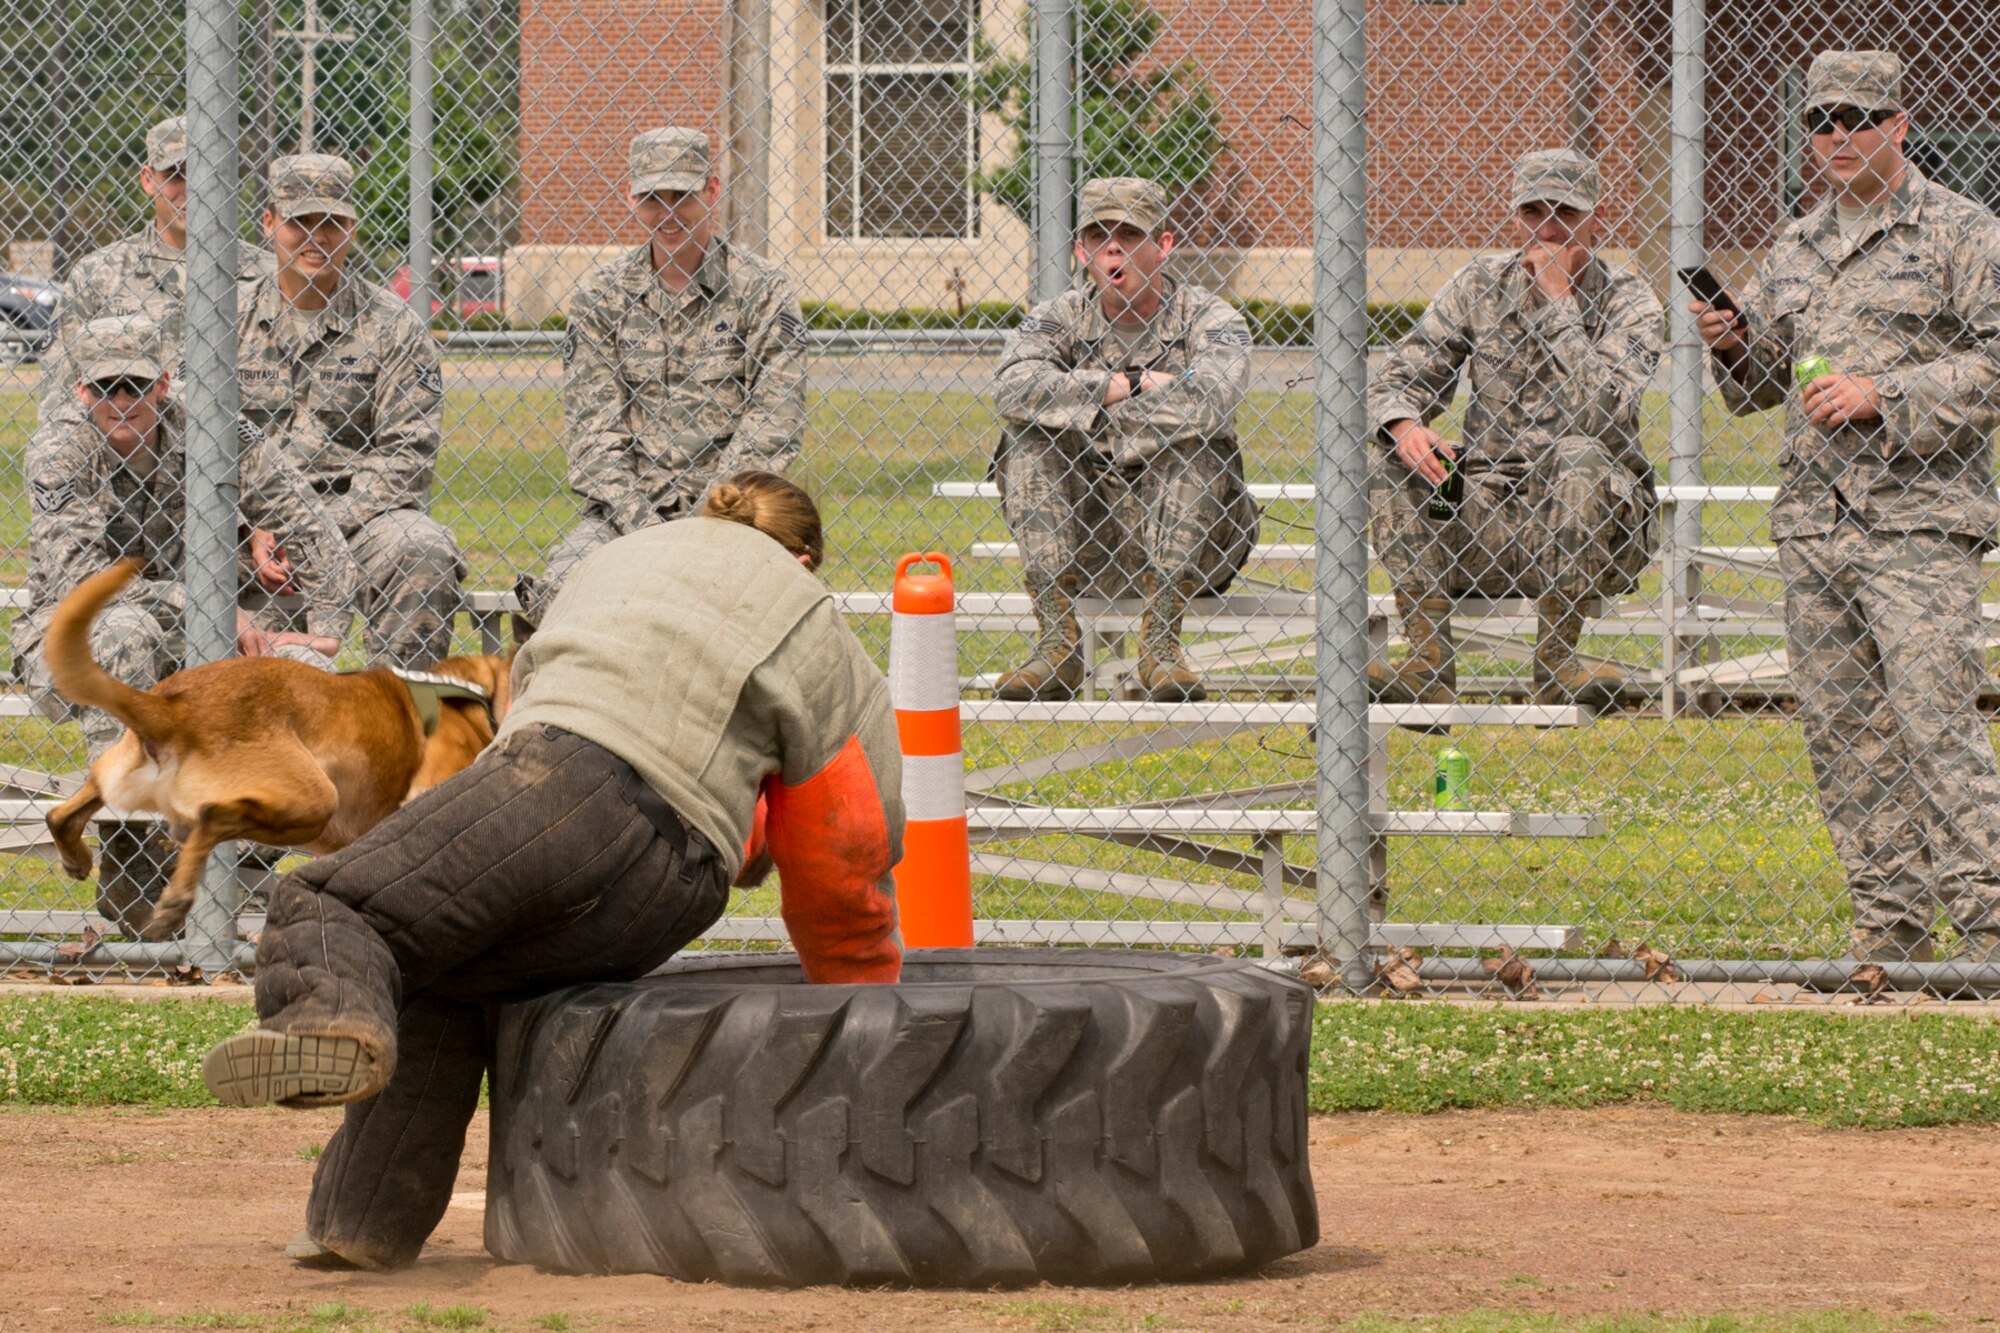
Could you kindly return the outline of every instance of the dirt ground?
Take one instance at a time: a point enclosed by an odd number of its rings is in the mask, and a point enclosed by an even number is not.
[[[485,1133],[476,1131],[455,1204],[417,1266],[391,1276],[306,1272],[283,1259],[281,1245],[300,1223],[314,1146],[332,1129],[332,1113],[11,1111],[0,1119],[0,1329],[55,1333],[216,1311],[276,1319],[336,1301],[394,1318],[416,1304],[481,1306],[492,1329],[528,1329],[537,1318],[561,1311],[575,1328],[776,1328],[832,1331],[1308,1327],[1371,1310],[1408,1316],[1486,1310],[1691,1313],[1862,1310],[1890,1318],[1928,1311],[1941,1327],[1965,1327],[2000,1313],[2000,1131],[1965,1129],[1865,1133],[1814,1129],[1776,1119],[1701,1117],[1643,1108],[1600,1111],[1320,1117],[1312,1125],[1312,1154],[1325,1240],[1315,1249],[1233,1281],[1118,1289],[1033,1289],[1001,1292],[753,1291],[643,1277],[570,1278],[492,1262],[480,1242]]]

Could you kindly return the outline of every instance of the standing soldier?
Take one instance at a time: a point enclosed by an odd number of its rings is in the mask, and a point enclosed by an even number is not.
[[[692,512],[715,478],[751,468],[782,472],[799,451],[805,428],[805,326],[790,281],[780,268],[715,236],[722,185],[711,169],[707,135],[700,130],[669,127],[643,132],[631,143],[626,197],[648,242],[588,275],[576,295],[564,346],[567,480],[584,505],[578,523],[548,552],[546,574],[517,583],[525,619],[535,625],[576,563],[607,541]]]
[[[177,372],[185,326],[186,165],[187,137],[185,117],[175,117],[153,125],[146,138],[146,159],[139,172],[139,184],[152,203],[152,220],[143,231],[79,258],[66,277],[53,339],[43,356],[39,441],[54,445],[83,421],[68,344],[84,326],[103,315],[146,314],[160,327],[166,371]],[[235,268],[242,282],[270,269],[269,253],[246,242],[238,242]]]
[[[1473,260],[1453,277],[1370,379],[1370,434],[1384,446],[1370,473],[1370,508],[1377,554],[1387,568],[1410,655],[1395,673],[1371,663],[1370,684],[1378,697],[1450,704],[1457,696],[1448,600],[1457,595],[1532,596],[1537,599],[1536,702],[1608,707],[1622,694],[1623,680],[1612,667],[1587,665],[1576,655],[1587,602],[1628,592],[1649,559],[1656,539],[1654,477],[1638,439],[1642,394],[1660,362],[1663,309],[1644,280],[1595,254],[1601,236],[1599,171],[1590,159],[1567,149],[1528,153],[1515,164],[1513,202],[1518,251]],[[1452,401],[1462,373],[1469,383],[1461,444],[1451,445],[1429,427]],[[1442,496],[1449,469],[1458,474]]]
[[[1978,204],[1927,181],[1902,152],[1910,124],[1901,107],[1899,58],[1885,51],[1826,51],[1809,65],[1803,127],[1829,197],[1775,237],[1744,315],[1692,302],[1728,407],[1738,414],[1785,407],[1782,487],[1769,517],[1786,584],[1788,664],[1823,811],[1853,897],[1855,957],[1878,961],[1930,960],[1933,906],[1941,904],[1966,940],[1962,960],[2000,963],[2000,772],[1975,695],[1985,672],[1981,555],[1994,545],[1997,518],[1990,442],[2000,419],[2000,220]]]
[[[1256,537],[1259,515],[1245,483],[1234,418],[1250,379],[1250,336],[1243,316],[1215,294],[1167,276],[1164,265],[1173,247],[1164,188],[1143,178],[1100,178],[1082,186],[1075,256],[1090,282],[1032,309],[1008,340],[995,379],[1003,432],[996,468],[1006,519],[1019,544],[1039,632],[1031,659],[998,680],[995,693],[1006,699],[1066,699],[1074,696],[1086,673],[1073,599],[1080,595],[1144,598],[1137,684],[1154,701],[1192,701],[1206,697],[1199,674],[1186,662],[1179,644],[1183,614],[1191,597],[1224,591],[1240,570]]]
[[[261,220],[276,256],[276,273],[259,278],[243,296],[239,325],[239,370],[243,415],[265,431],[301,469],[348,541],[364,577],[359,606],[366,620],[364,644],[371,660],[417,669],[450,655],[452,618],[459,605],[463,564],[453,536],[427,512],[440,438],[441,379],[436,345],[421,320],[391,291],[366,284],[345,272],[359,216],[352,201],[353,167],[337,156],[309,154],[275,159],[270,170],[270,205]]]
[[[26,664],[38,711],[62,721],[73,715],[70,706],[51,693],[40,645],[57,605],[78,583],[125,557],[141,559],[145,569],[92,626],[92,653],[114,677],[144,690],[187,664],[183,418],[162,360],[160,328],[145,315],[98,318],[74,333],[71,349],[79,417],[67,433],[43,451],[28,479],[32,514],[27,610],[12,622],[14,660]],[[237,645],[243,655],[281,655],[331,669],[360,578],[343,540],[302,476],[246,427],[240,470],[240,506],[245,530],[243,585],[302,595],[313,635],[266,634],[239,610]],[[98,911],[133,932],[145,924],[174,848],[153,820],[103,823]],[[124,730],[116,719],[92,708],[79,718],[93,762]]]

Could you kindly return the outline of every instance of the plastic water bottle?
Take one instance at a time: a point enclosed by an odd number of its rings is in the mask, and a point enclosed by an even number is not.
[[[1433,781],[1433,807],[1440,810],[1466,809],[1466,789],[1470,775],[1470,759],[1463,751],[1455,747],[1449,747],[1438,753]]]

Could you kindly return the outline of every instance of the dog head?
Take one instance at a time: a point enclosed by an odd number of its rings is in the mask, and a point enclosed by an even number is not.
[[[490,722],[495,725],[503,721],[511,702],[511,674],[515,652],[511,650],[503,655],[478,655],[446,658],[428,668],[432,673],[464,681],[485,691],[490,702]],[[446,701],[451,707],[484,712],[469,700]]]
[[[418,780],[412,792],[434,784],[469,766],[491,742],[510,705],[512,652],[504,656],[484,655],[447,658],[429,666],[429,674],[461,680],[485,692],[486,700],[440,698],[438,726],[424,741],[424,752]]]

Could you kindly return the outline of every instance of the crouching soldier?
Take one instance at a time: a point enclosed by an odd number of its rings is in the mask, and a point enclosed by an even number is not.
[[[353,199],[354,169],[338,156],[311,154],[279,158],[270,168],[270,203],[262,222],[276,257],[276,272],[258,278],[240,298],[239,371],[244,416],[268,432],[308,479],[345,536],[364,575],[358,606],[365,619],[364,646],[375,664],[421,669],[451,654],[452,619],[459,606],[464,564],[452,534],[428,512],[440,437],[442,382],[436,345],[420,319],[394,293],[359,279],[348,267],[360,216]]]
[[[27,611],[12,624],[15,662],[25,665],[40,713],[64,721],[78,713],[52,692],[40,647],[57,604],[85,578],[128,556],[145,561],[144,571],[99,618],[92,629],[92,652],[113,676],[143,689],[187,665],[183,416],[161,363],[159,329],[148,316],[100,318],[84,326],[72,346],[82,420],[40,453],[29,483],[32,517]],[[246,656],[279,655],[330,668],[348,624],[360,576],[344,542],[303,477],[244,422],[240,491],[243,587],[269,594],[294,593],[304,600],[308,633],[268,633],[239,609],[237,647]],[[143,925],[166,878],[173,845],[155,821],[103,824],[98,912],[133,934]],[[92,708],[78,716],[93,761],[122,734],[122,723]]]
[[[1377,445],[1369,482],[1376,550],[1388,571],[1410,656],[1395,672],[1371,663],[1370,686],[1384,700],[1447,704],[1456,699],[1456,671],[1449,619],[1450,598],[1465,595],[1536,597],[1535,699],[1542,704],[1608,707],[1620,699],[1625,682],[1613,668],[1589,663],[1577,653],[1587,604],[1631,589],[1656,543],[1654,475],[1639,442],[1642,395],[1660,359],[1662,311],[1642,277],[1609,263],[1596,251],[1602,237],[1599,170],[1591,160],[1566,149],[1526,154],[1516,165],[1513,195],[1516,251],[1476,259],[1458,272],[1371,377],[1367,409]],[[1460,443],[1449,443],[1430,427],[1451,402],[1463,374],[1470,394]]]
[[[1032,309],[1008,340],[996,376],[996,399],[1004,433],[996,467],[1006,520],[1019,544],[1039,634],[1029,661],[999,677],[995,693],[1008,700],[1072,698],[1086,672],[1073,600],[1080,595],[1144,598],[1137,686],[1155,702],[1194,701],[1206,697],[1201,677],[1181,653],[1181,623],[1191,597],[1224,591],[1243,566],[1257,534],[1258,510],[1246,487],[1234,419],[1250,379],[1250,338],[1244,318],[1217,295],[1166,274],[1175,236],[1166,229],[1167,198],[1160,184],[1140,178],[1092,179],[1081,188],[1075,258],[1090,282]]]

